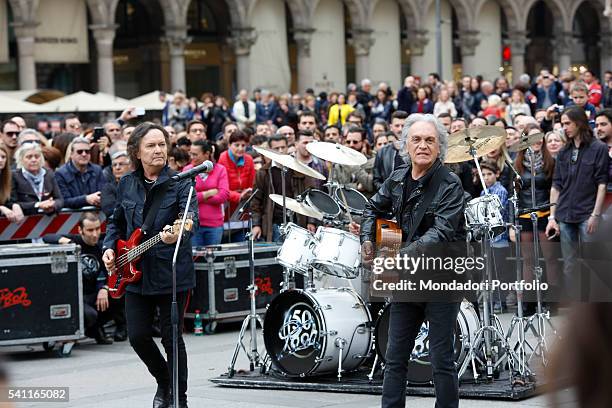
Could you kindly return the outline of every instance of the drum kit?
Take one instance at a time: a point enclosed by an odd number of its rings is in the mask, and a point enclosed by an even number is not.
[[[285,179],[288,169],[322,180],[324,176],[290,156],[256,146],[256,151],[272,161],[282,172],[282,194],[270,194],[269,198],[283,209],[283,223],[281,230],[284,240],[276,258],[285,271],[282,292],[269,305],[263,323],[263,337],[267,356],[260,360],[257,353],[246,354],[251,361],[251,371],[255,365],[265,372],[270,369],[284,377],[304,377],[335,375],[340,380],[344,373],[358,370],[365,365],[372,365],[367,377],[371,382],[378,367],[384,366],[389,320],[389,303],[368,304],[362,294],[352,288],[350,282],[361,275],[361,249],[358,237],[339,228],[363,213],[368,200],[359,192],[333,181],[333,165],[329,179],[324,185],[329,190],[310,189],[293,198],[286,196]],[[527,365],[524,334],[528,325],[535,325],[523,317],[519,298],[519,317],[513,320],[510,333],[507,337],[492,309],[492,293],[482,293],[483,320],[479,318],[471,302],[463,301],[455,327],[455,359],[460,378],[471,365],[475,381],[479,377],[476,364],[485,370],[489,380],[505,361],[511,370],[525,377],[532,374]],[[488,193],[477,159],[499,148],[505,141],[504,129],[487,126],[458,132],[450,136],[446,163],[455,163],[473,159],[486,195],[469,201],[465,214],[468,230],[479,239],[486,262],[487,279],[491,279],[491,255],[490,240],[504,231],[507,227],[501,216],[501,204],[498,197]],[[428,323],[424,322],[419,332],[409,364],[409,382],[417,384],[430,384],[433,378],[429,361]],[[367,161],[363,154],[342,145],[323,142],[311,142],[306,149],[313,155],[332,164],[359,166]],[[314,233],[291,222],[290,218],[294,213],[320,220],[323,224]],[[337,278],[336,282],[347,282],[339,287],[315,288],[314,273]],[[232,377],[239,347],[246,351],[242,341],[246,320],[227,375]],[[296,273],[306,277],[305,289],[295,289],[294,278]],[[511,333],[516,327],[520,333],[518,344],[511,346]],[[527,149],[536,138],[518,142]],[[545,344],[539,344],[533,350],[545,353]],[[541,319],[536,317],[537,330],[542,326]],[[254,280],[248,289],[257,290]],[[251,328],[252,337],[256,337],[256,329]],[[257,323],[257,318],[250,318],[251,322]]]
[[[480,378],[475,365],[483,367],[486,373],[486,378],[491,380],[506,362],[511,373],[510,379],[514,383],[525,383],[533,378],[534,372],[528,365],[533,356],[541,356],[543,365],[547,364],[547,354],[545,322],[556,332],[550,321],[550,315],[542,311],[542,296],[539,283],[542,276],[542,269],[539,265],[539,244],[537,240],[537,208],[535,198],[535,183],[531,183],[532,202],[536,208],[519,210],[517,191],[516,187],[510,200],[515,214],[515,224],[505,224],[501,214],[502,207],[498,196],[490,194],[486,187],[478,159],[502,147],[506,136],[504,129],[491,126],[467,129],[450,135],[448,154],[445,163],[455,163],[473,160],[485,194],[467,203],[465,213],[466,225],[471,236],[480,241],[482,254],[485,258],[485,279],[490,282],[492,278],[492,257],[491,240],[511,228],[515,230],[515,266],[517,283],[523,279],[522,260],[520,250],[520,238],[519,211],[531,213],[533,228],[535,265],[534,270],[537,301],[537,312],[527,319],[523,315],[523,291],[521,286],[517,286],[517,312],[506,335],[500,321],[494,312],[492,301],[493,295],[492,290],[484,290],[479,294],[483,311],[483,319],[470,344],[468,353],[460,366],[459,373],[460,379],[471,364],[474,380]],[[544,139],[542,133],[522,135],[518,142],[508,148],[509,152],[518,152],[524,150],[530,155],[534,154],[532,146]],[[511,168],[518,182],[520,177],[506,151],[504,151],[506,164]],[[535,336],[538,344],[533,348],[524,336],[530,329]],[[536,172],[532,165],[535,161],[532,156],[531,173]],[[511,345],[516,330],[518,339]],[[531,349],[531,354],[527,357],[527,348]]]

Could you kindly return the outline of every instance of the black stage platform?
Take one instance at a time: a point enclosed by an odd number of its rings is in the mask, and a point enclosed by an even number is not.
[[[209,380],[220,386],[240,388],[271,389],[302,391],[337,392],[344,393],[381,394],[382,390],[382,380],[379,375],[370,383],[367,378],[368,370],[360,370],[356,372],[345,374],[340,382],[335,376],[295,378],[289,378],[273,374],[262,374],[257,370],[253,372],[238,372],[231,379],[225,374]],[[500,379],[490,382],[473,383],[473,381],[462,381],[459,390],[460,398],[490,399],[497,400],[521,400],[535,396],[542,390],[542,384],[530,383],[512,386],[507,376],[509,372],[502,372]],[[407,394],[411,396],[421,396],[434,397],[434,388],[430,386],[420,386],[408,385]]]

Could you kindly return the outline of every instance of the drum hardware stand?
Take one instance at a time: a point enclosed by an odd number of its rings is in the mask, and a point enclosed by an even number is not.
[[[471,362],[474,379],[477,380],[479,376],[476,369],[476,361],[485,366],[488,379],[493,379],[494,372],[503,362],[507,358],[510,365],[518,358],[507,342],[500,324],[494,313],[491,313],[490,294],[488,289],[484,289],[482,294],[483,310],[484,318],[482,321],[482,326],[476,331],[474,343],[470,343],[470,347],[467,355],[458,373],[460,379]],[[490,238],[491,232],[491,227],[486,223],[475,226],[476,231],[481,237],[481,246],[482,252],[485,257],[485,282],[492,282],[491,248]],[[479,177],[485,193],[485,195],[489,195],[480,166],[478,162],[475,148],[471,144],[470,152],[476,165]],[[499,342],[499,346],[506,352],[498,356],[499,350],[492,345],[495,341]],[[484,343],[484,362],[477,354],[477,350],[481,349]],[[495,353],[496,361],[492,361]],[[484,220],[489,220],[486,216]]]
[[[546,366],[548,362],[547,356],[548,352],[548,347],[546,342],[546,338],[545,322],[549,325],[555,335],[558,334],[550,319],[550,313],[542,310],[542,294],[539,286],[542,276],[542,270],[540,263],[538,221],[538,216],[535,210],[530,212],[533,234],[534,276],[536,284],[536,294],[537,306],[536,313],[529,317],[525,330],[531,330],[537,339],[537,345],[533,349],[528,361],[535,355],[541,355],[543,365]],[[535,153],[531,147],[526,150],[530,156],[531,162],[531,174],[534,175],[535,171]],[[535,183],[531,182],[531,193],[533,209],[537,208],[535,192]]]
[[[511,322],[506,338],[507,343],[511,341],[514,330],[516,329],[518,338],[514,348],[516,355],[516,371],[518,374],[519,380],[524,382],[526,377],[532,374],[527,363],[525,346],[526,342],[525,337],[525,329],[527,320],[523,315],[523,291],[521,287],[517,287],[516,291],[517,303],[517,311]],[[514,188],[512,197],[510,199],[512,205],[514,216],[514,224],[510,224],[510,228],[513,228],[515,232],[515,266],[517,283],[523,279],[521,249],[521,239],[520,235],[522,229],[519,222],[518,199],[516,188]],[[511,370],[511,380],[513,377],[513,370]]]
[[[263,360],[259,353],[257,345],[257,324],[259,323],[263,332],[263,322],[257,313],[256,308],[256,293],[258,289],[255,280],[254,257],[254,246],[252,230],[252,215],[250,209],[250,203],[257,190],[256,190],[237,211],[241,219],[246,212],[248,219],[248,235],[247,233],[248,242],[250,279],[250,284],[247,289],[249,291],[250,305],[250,312],[245,318],[242,325],[230,365],[228,369],[228,377],[231,378],[235,373],[235,364],[241,347],[245,352],[250,362],[250,371],[254,371],[256,367],[261,367]],[[243,340],[247,330],[249,326],[251,338],[250,341],[251,347],[250,354],[244,345]]]
[[[338,381],[341,381],[342,377],[342,369],[343,351],[346,345],[346,340],[342,338],[336,338],[334,344],[335,342],[335,346],[339,348],[338,365],[338,370],[337,377]]]

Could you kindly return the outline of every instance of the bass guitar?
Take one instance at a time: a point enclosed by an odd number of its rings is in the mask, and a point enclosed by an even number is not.
[[[135,267],[142,256],[146,252],[161,241],[162,232],[147,240],[142,243],[143,231],[138,227],[126,241],[119,239],[117,243],[115,267],[108,278],[109,295],[113,298],[118,299],[124,295],[127,285],[139,281],[142,276],[142,272]],[[176,220],[172,226],[167,226],[162,230],[172,234],[180,229],[180,224],[181,220]],[[187,219],[185,225],[184,231],[190,231],[193,225],[193,220]]]

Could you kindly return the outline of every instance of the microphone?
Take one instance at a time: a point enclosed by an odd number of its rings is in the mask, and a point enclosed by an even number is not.
[[[169,178],[172,180],[177,182],[188,178],[192,178],[196,177],[199,173],[208,173],[212,171],[214,164],[209,160],[203,162],[203,163],[188,170],[175,175]]]

